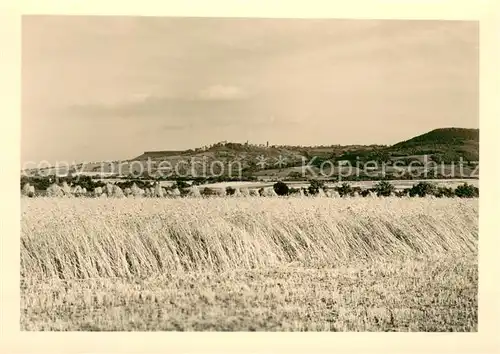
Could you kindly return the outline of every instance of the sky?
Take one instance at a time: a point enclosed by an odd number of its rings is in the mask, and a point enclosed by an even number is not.
[[[479,128],[479,26],[477,22],[454,21],[269,19],[70,16],[24,16],[22,22],[22,105],[21,162],[60,161],[84,162],[133,158],[145,151],[195,148],[221,141],[301,145],[364,144],[393,144],[436,128],[451,127]]]

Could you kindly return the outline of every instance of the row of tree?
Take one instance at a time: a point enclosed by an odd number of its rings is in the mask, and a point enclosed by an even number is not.
[[[405,196],[416,197],[434,196],[437,197],[449,197],[472,198],[479,197],[479,188],[467,183],[460,185],[454,189],[450,187],[438,186],[432,183],[423,181],[413,185],[412,187],[397,191],[394,186],[389,182],[384,180],[377,183],[373,188],[363,189],[360,187],[352,187],[348,182],[333,188],[341,197],[348,196],[355,196],[357,195],[365,197],[374,194],[380,197],[396,196],[401,197]],[[284,196],[301,192],[306,195],[316,195],[326,190],[324,182],[316,180],[311,180],[309,187],[300,190],[289,187],[286,183],[280,181],[274,184],[273,188],[277,195]]]
[[[385,196],[396,196],[400,197],[407,196],[413,197],[418,196],[453,197],[470,198],[479,197],[479,188],[469,184],[465,183],[455,188],[440,186],[425,181],[417,183],[410,188],[397,191],[391,183],[385,180],[379,182],[372,188],[365,189],[345,183],[333,188],[327,188],[324,181],[318,180],[311,180],[309,186],[304,188],[294,188],[281,181],[275,183],[272,188],[249,189],[245,188],[240,189],[231,187],[219,189],[204,187],[196,183],[190,184],[183,180],[179,180],[169,187],[161,187],[160,183],[140,180],[130,181],[121,181],[111,184],[84,178],[75,183],[64,180],[59,183],[52,182],[44,190],[25,181],[22,190],[24,195],[33,196],[42,194],[56,196],[70,195],[79,196],[100,196],[104,194],[111,196],[131,195],[138,196],[210,196],[239,195],[284,196],[298,194],[307,196],[322,195],[331,195],[332,192],[341,197],[350,196],[360,196],[365,197],[370,195]]]

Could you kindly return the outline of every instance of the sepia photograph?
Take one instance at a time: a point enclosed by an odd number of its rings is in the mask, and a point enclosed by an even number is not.
[[[22,15],[21,25],[21,101],[20,330],[25,331],[410,332],[478,332],[479,151],[479,21],[456,20],[272,18],[57,15]]]

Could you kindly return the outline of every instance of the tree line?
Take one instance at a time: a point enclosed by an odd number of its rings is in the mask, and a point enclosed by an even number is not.
[[[479,197],[479,188],[473,185],[465,183],[454,188],[442,186],[438,186],[429,182],[423,181],[413,185],[412,187],[403,189],[398,191],[390,182],[384,180],[379,182],[372,188],[363,189],[357,186],[353,187],[349,183],[345,183],[331,189],[338,193],[340,197],[351,196],[359,196],[366,197],[370,195],[375,195],[379,197],[385,197],[392,196],[403,197],[407,196],[412,197],[424,197],[428,196],[443,197],[449,197],[472,198]],[[273,188],[277,195],[281,196],[285,196],[301,192],[305,195],[317,195],[329,189],[325,187],[325,182],[317,180],[312,180],[307,188],[297,189],[289,186],[285,183],[281,181],[274,184]]]
[[[284,196],[300,194],[305,196],[330,195],[334,193],[341,197],[352,197],[357,196],[366,197],[372,195],[383,197],[393,196],[400,197],[427,197],[425,196],[472,198],[479,197],[479,188],[467,183],[460,185],[455,188],[441,186],[425,181],[418,182],[411,187],[400,190],[396,190],[393,184],[386,180],[379,181],[371,188],[362,188],[358,186],[352,186],[346,182],[332,188],[327,187],[324,181],[314,179],[309,181],[309,187],[294,188],[282,181],[278,181],[270,188],[261,188],[248,191],[244,188],[240,189],[229,186],[222,190],[202,186],[204,181],[193,181],[189,183],[183,179],[176,180],[170,187],[160,187],[157,181],[136,179],[119,181],[113,184],[115,190],[129,190],[134,191],[138,190],[151,191],[150,196],[158,194],[158,188],[163,188],[161,194],[167,195],[170,190],[176,196],[212,196],[217,195],[222,196],[227,195]],[[110,184],[99,180],[95,180],[88,176],[82,176],[77,178],[65,177],[57,179],[51,178],[35,178],[22,176],[21,181],[21,189],[24,195],[31,196],[43,194],[56,186],[71,186],[74,194],[82,196],[89,195],[99,190],[106,191]],[[156,187],[157,192],[153,192]],[[74,191],[77,186],[77,192]]]

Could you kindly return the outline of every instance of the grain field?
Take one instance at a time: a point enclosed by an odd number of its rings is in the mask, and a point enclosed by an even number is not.
[[[478,199],[436,198],[246,198],[115,199],[23,198],[21,205],[21,325],[24,330],[128,330],[335,331],[477,331],[477,285]]]

